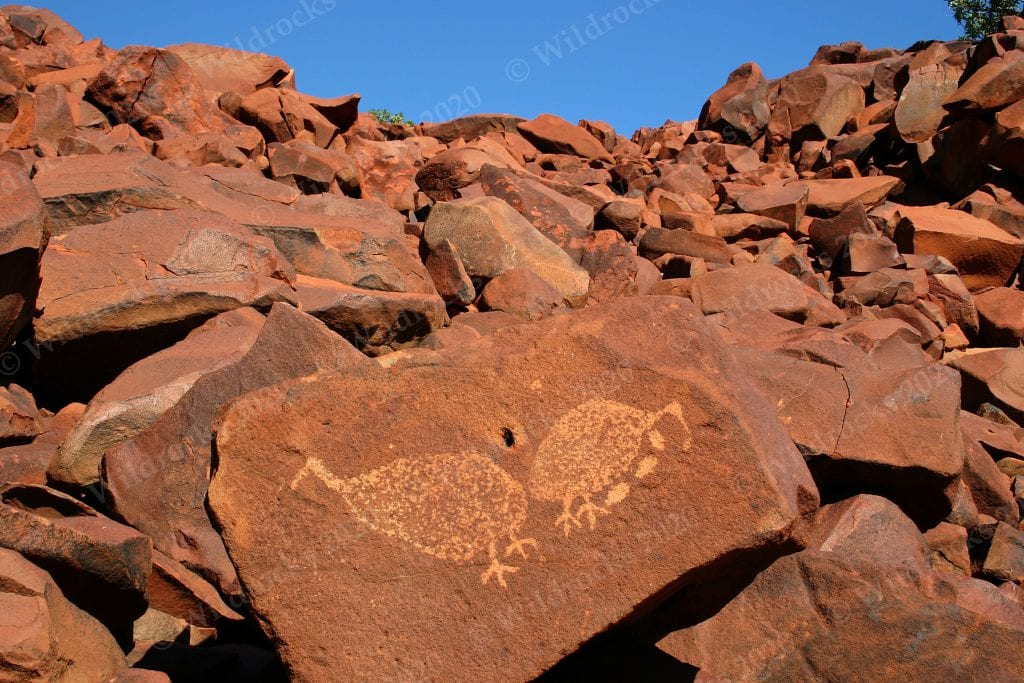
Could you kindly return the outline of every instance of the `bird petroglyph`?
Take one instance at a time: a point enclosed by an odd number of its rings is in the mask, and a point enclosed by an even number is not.
[[[312,476],[340,495],[354,516],[377,532],[402,540],[424,553],[441,560],[467,564],[484,552],[492,562],[480,577],[485,585],[493,577],[501,587],[507,587],[505,574],[518,572],[519,568],[500,561],[516,552],[524,559],[528,558],[526,546],[537,546],[533,539],[517,537],[527,517],[527,498],[524,488],[505,471],[483,456],[463,453],[437,455],[421,459],[399,459],[367,473],[348,479],[336,478],[318,458],[309,458],[290,484],[294,491],[306,476]],[[499,554],[499,544],[508,542]]]
[[[654,457],[645,457],[635,464],[645,433],[654,451],[663,451],[666,447],[664,436],[653,428],[662,417],[671,416],[678,420],[686,430],[683,451],[691,447],[691,432],[678,403],[671,403],[659,412],[648,412],[609,400],[590,400],[562,416],[553,427],[538,449],[529,487],[530,493],[539,500],[562,503],[563,509],[555,523],[568,536],[573,527],[582,527],[583,516],[587,517],[591,529],[595,529],[598,514],[608,514],[608,508],[624,501],[630,491],[629,483],[622,481],[631,471],[636,478],[643,479],[653,472],[659,461]],[[606,491],[605,500],[600,506],[592,501],[593,497]],[[583,500],[574,513],[573,506],[577,499]]]

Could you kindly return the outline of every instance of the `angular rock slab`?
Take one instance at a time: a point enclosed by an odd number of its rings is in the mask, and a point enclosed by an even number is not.
[[[4,207],[3,215],[0,219],[0,348],[5,349],[13,342],[23,327],[30,321],[39,283],[39,263],[50,236],[49,222],[42,199],[25,172],[13,163],[5,161],[0,164],[0,202]]]
[[[0,681],[110,681],[127,667],[124,657],[113,637],[97,621],[70,603],[47,573],[13,551],[0,548],[0,668]]]
[[[959,211],[937,207],[899,207],[900,221],[895,231],[894,239],[903,253],[932,254],[945,257],[955,265],[968,288],[973,292],[989,287],[1006,286],[1018,268],[1024,254],[1024,242],[987,221]]]
[[[285,304],[273,305],[255,341],[244,355],[200,376],[170,408],[137,435],[112,447],[105,453],[101,469],[108,506],[121,518],[153,539],[154,547],[217,585],[226,594],[239,595],[238,580],[217,534],[210,524],[205,501],[212,458],[212,424],[224,405],[247,392],[328,369],[340,369],[369,360],[314,318]]]
[[[447,239],[457,248],[468,275],[492,278],[517,267],[524,267],[534,271],[561,293],[567,300],[576,301],[585,299],[589,285],[589,276],[568,254],[546,238],[525,218],[506,202],[494,197],[483,197],[478,199],[459,200],[437,204],[433,208],[424,227],[424,239],[432,250]]]
[[[68,434],[48,470],[49,476],[57,482],[87,487],[98,481],[101,460],[107,450],[143,431],[174,405],[201,376],[238,360],[252,347],[265,321],[263,316],[250,307],[222,313],[196,329],[184,340],[133,365],[92,399],[83,417]]]
[[[468,346],[441,351],[421,365],[399,363],[297,380],[245,396],[224,413],[215,439],[219,462],[208,501],[253,607],[296,679],[319,680],[364,676],[382,679],[531,680],[597,633],[654,607],[701,569],[760,553],[775,554],[801,516],[816,508],[817,494],[806,468],[770,409],[742,378],[695,307],[676,297],[617,301],[525,326],[509,327]]]
[[[860,496],[822,508],[809,549],[777,561],[714,617],[697,626],[670,634],[658,644],[662,650],[701,669],[701,680],[761,681],[1020,680],[1019,642],[1024,630],[1024,614],[991,584],[933,570],[923,536],[892,502],[872,496]]]
[[[249,229],[212,212],[184,210],[172,212],[154,211],[132,214],[100,225],[82,226],[54,240],[41,261],[42,281],[34,330],[38,343],[69,342],[105,333],[129,332],[190,320],[200,323],[216,314],[250,305],[266,310],[276,301],[293,301],[294,269],[270,239],[253,234]]]

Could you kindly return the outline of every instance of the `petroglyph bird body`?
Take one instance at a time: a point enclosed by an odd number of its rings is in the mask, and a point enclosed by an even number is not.
[[[672,415],[688,429],[684,449],[689,448],[689,429],[679,404],[673,402],[661,411],[648,412],[609,400],[590,400],[562,416],[553,427],[538,449],[529,487],[532,495],[540,500],[562,503],[563,509],[555,524],[562,527],[567,537],[574,526],[582,526],[581,518],[587,515],[591,529],[595,528],[597,515],[609,513],[607,508],[624,500],[629,492],[629,484],[622,480],[629,475],[639,454],[645,433],[655,451],[664,450],[664,437],[652,428],[663,416]],[[633,475],[642,479],[653,471],[657,463],[657,458],[647,457],[637,463]],[[603,506],[592,502],[592,497],[607,491]],[[574,513],[572,507],[577,499],[583,499],[579,507]]]
[[[531,539],[519,539],[517,535],[527,518],[527,498],[524,488],[506,472],[485,457],[474,454],[442,454],[420,459],[399,459],[369,472],[349,479],[336,478],[317,458],[309,458],[291,483],[294,490],[306,475],[312,475],[341,496],[354,516],[377,532],[400,539],[426,554],[441,560],[467,564],[484,552],[492,562],[481,578],[486,584],[493,575],[501,587],[506,587],[505,574],[517,572],[519,568],[503,564],[499,559],[498,545],[507,540],[501,558],[517,552],[526,560],[525,546],[537,544]]]

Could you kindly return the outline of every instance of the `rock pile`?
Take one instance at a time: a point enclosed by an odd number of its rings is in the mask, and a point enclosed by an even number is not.
[[[1024,18],[979,42],[924,42],[905,50],[869,50],[857,43],[821,47],[807,68],[774,81],[746,63],[709,99],[698,119],[620,135],[605,122],[483,114],[418,127],[379,123],[350,95],[325,100],[300,93],[291,67],[275,57],[201,45],[110,49],[44,9],[0,7],[0,680],[575,680],[581,677],[728,680],[1020,679],[1024,604]]]

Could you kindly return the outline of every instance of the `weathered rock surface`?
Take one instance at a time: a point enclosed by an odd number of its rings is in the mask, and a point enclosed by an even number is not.
[[[911,522],[884,499],[862,496],[821,509],[813,543],[803,552],[778,560],[721,612],[703,624],[670,635],[658,644],[664,651],[699,668],[709,679],[777,681],[817,681],[822,675],[850,680],[931,677],[1014,679],[1019,671],[1012,645],[1024,629],[1024,614],[989,584],[933,570],[923,538]]]
[[[106,451],[102,465],[103,483],[110,507],[117,515],[153,539],[155,548],[207,578],[227,594],[239,594],[236,576],[218,535],[210,525],[204,504],[211,466],[211,426],[223,405],[245,393],[288,379],[369,362],[350,345],[313,318],[285,304],[277,304],[271,310],[250,349],[236,361],[199,377],[174,405],[140,433]]]
[[[471,276],[493,278],[516,267],[522,267],[532,270],[567,299],[577,301],[586,297],[590,277],[566,253],[544,237],[524,218],[505,202],[492,196],[478,199],[460,200],[438,205],[431,213],[424,228],[424,238],[432,249],[445,240],[451,242],[458,250],[467,273]]]
[[[899,212],[901,219],[896,231],[895,240],[903,253],[920,253],[944,256],[956,266],[968,287],[973,291],[992,286],[999,287],[1007,285],[1018,268],[1024,255],[1024,242],[987,221],[962,212],[939,208],[900,207]]]
[[[148,137],[159,140],[184,134],[223,130],[230,121],[206,98],[201,85],[186,62],[170,51],[138,46],[131,46],[119,51],[110,64],[91,81],[87,93],[92,102],[104,110],[110,111],[118,122],[130,124]]]
[[[0,612],[3,616],[0,626],[0,675],[11,681],[46,680],[53,681],[92,681],[109,680],[128,668],[124,656],[114,639],[97,621],[68,601],[48,574],[13,551],[0,548]]]
[[[35,337],[41,343],[69,342],[100,334],[123,333],[162,325],[194,321],[236,308],[250,306],[266,309],[276,301],[294,302],[294,269],[270,241],[218,214],[185,210],[173,212],[143,212],[93,226],[82,226],[54,239],[44,256],[41,267],[43,280],[37,305],[41,312],[34,323]]]
[[[50,235],[48,217],[38,192],[23,169],[4,159],[0,164],[0,201],[4,207],[3,217],[0,223],[0,348],[6,349],[30,320],[39,286],[39,264]]]
[[[600,630],[653,607],[650,595],[692,579],[696,570],[741,555],[770,553],[816,505],[816,494],[802,463],[766,405],[756,398],[691,305],[672,298],[652,298],[641,304],[627,300],[499,333],[423,366],[360,369],[286,384],[249,395],[233,405],[217,430],[218,465],[209,500],[254,608],[296,676],[307,678],[355,674],[523,679],[537,675]],[[306,575],[315,569],[330,588],[311,600]],[[744,496],[734,497],[721,482],[743,480]],[[604,459],[593,459],[597,443],[604,444]],[[569,621],[583,625],[577,631],[556,626]],[[711,523],[719,533],[703,534]]]
[[[361,96],[315,97],[297,90],[297,75],[255,35],[223,47],[194,44],[111,49],[47,10],[6,5],[0,8],[0,540],[49,572],[64,596],[99,622],[69,617],[55,589],[0,581],[0,680],[342,680],[346,679],[737,680],[1020,679],[1013,653],[1024,613],[1024,380],[1022,258],[1024,251],[1024,17],[1005,17],[997,32],[978,41],[923,41],[901,51],[849,42],[819,47],[808,67],[770,81],[753,62],[735,69],[695,119],[624,132],[601,120],[483,113],[413,126],[360,110]],[[326,8],[303,1],[289,27]],[[811,521],[819,490],[830,508]]]
[[[50,476],[62,483],[86,486],[99,481],[101,459],[108,449],[135,436],[156,421],[179,400],[203,375],[235,362],[251,349],[264,323],[264,317],[251,308],[242,308],[219,315],[195,330],[184,340],[131,366],[93,399],[79,422],[63,442],[49,470]]]

